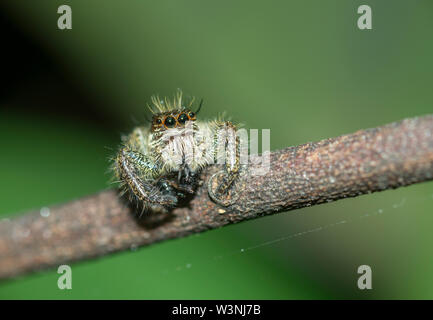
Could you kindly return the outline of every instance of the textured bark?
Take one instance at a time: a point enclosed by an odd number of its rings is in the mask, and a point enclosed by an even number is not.
[[[208,168],[202,175],[202,183],[193,199],[187,204],[166,215],[146,214],[141,218],[120,198],[115,190],[108,190],[58,206],[29,213],[13,219],[0,221],[0,278],[7,278],[35,270],[57,266],[64,263],[105,255],[109,253],[180,237],[261,216],[378,191],[395,188],[433,179],[433,115],[410,119],[372,129],[362,130],[355,133],[321,141],[283,149],[270,154],[270,171],[263,175],[254,175],[260,164],[251,164],[245,167],[229,198],[233,204],[225,207],[212,202],[208,194],[208,182],[211,176],[222,169],[216,166]],[[213,189],[218,179],[213,179],[210,185]]]

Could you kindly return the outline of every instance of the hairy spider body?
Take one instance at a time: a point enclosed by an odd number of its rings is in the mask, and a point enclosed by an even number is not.
[[[129,135],[122,137],[122,145],[113,163],[115,175],[125,193],[128,193],[131,200],[143,205],[143,209],[149,209],[153,211],[166,211],[178,205],[180,199],[194,193],[198,183],[198,176],[202,169],[211,164],[217,163],[225,165],[224,176],[216,191],[210,194],[215,201],[226,194],[232,185],[238,174],[240,153],[239,140],[236,134],[236,126],[229,121],[218,120],[208,121],[199,121],[196,117],[201,105],[196,112],[191,110],[193,99],[187,104],[182,97],[182,93],[178,92],[172,101],[167,99],[161,100],[156,97],[152,97],[152,121],[150,127],[142,126],[136,127]]]

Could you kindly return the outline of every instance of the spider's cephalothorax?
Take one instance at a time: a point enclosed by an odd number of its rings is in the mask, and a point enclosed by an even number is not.
[[[152,97],[152,105],[151,110],[153,114],[151,126],[138,126],[127,136],[122,137],[123,143],[113,163],[113,167],[117,180],[121,182],[123,190],[129,194],[130,199],[142,204],[144,209],[150,209],[154,211],[165,211],[176,206],[182,198],[194,193],[198,182],[198,175],[202,168],[214,163],[224,163],[225,170],[220,183],[214,192],[210,193],[213,199],[218,202],[218,196],[223,197],[231,187],[238,175],[240,153],[239,140],[236,134],[236,128],[231,122],[222,120],[206,121],[197,120],[197,115],[201,107],[201,103],[197,110],[192,109],[194,98],[187,103],[179,90],[173,100],[161,100],[157,97]]]

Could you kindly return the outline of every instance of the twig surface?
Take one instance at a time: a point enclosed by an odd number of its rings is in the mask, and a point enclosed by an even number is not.
[[[129,207],[119,198],[115,190],[103,191],[97,194],[62,205],[29,213],[10,220],[4,219],[0,223],[0,279],[8,278],[28,272],[50,267],[56,267],[64,263],[105,255],[109,253],[180,237],[269,214],[408,185],[433,179],[433,115],[409,119],[372,129],[363,130],[347,135],[272,152],[270,156],[271,170],[262,176],[252,174],[261,164],[252,164],[245,168],[235,188],[236,192],[232,194],[234,203],[227,207],[216,204],[208,197],[207,180],[221,168],[214,166],[203,172],[202,183],[188,207],[177,208],[169,215],[149,215],[139,220]]]

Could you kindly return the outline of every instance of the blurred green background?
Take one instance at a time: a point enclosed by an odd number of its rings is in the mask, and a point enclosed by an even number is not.
[[[177,87],[206,101],[200,117],[209,118],[225,111],[235,120],[245,123],[248,128],[271,129],[271,149],[276,149],[335,136],[411,117],[433,112],[433,1],[386,0],[351,1],[345,0],[243,1],[45,1],[3,0],[1,4],[2,72],[3,84],[0,99],[0,219],[45,206],[72,200],[108,188],[107,159],[115,150],[121,133],[126,133],[147,114],[146,104],[152,94],[172,95]],[[433,182],[275,215],[184,238],[72,265],[74,289],[62,291],[57,288],[58,275],[54,269],[0,283],[0,299],[238,299],[433,298],[433,262],[431,248],[433,244]],[[72,7],[72,30],[57,30],[57,7],[66,3]],[[373,30],[359,30],[357,9],[360,4],[369,4],[373,12]],[[373,290],[359,290],[357,268],[363,264],[371,266],[373,273]]]

